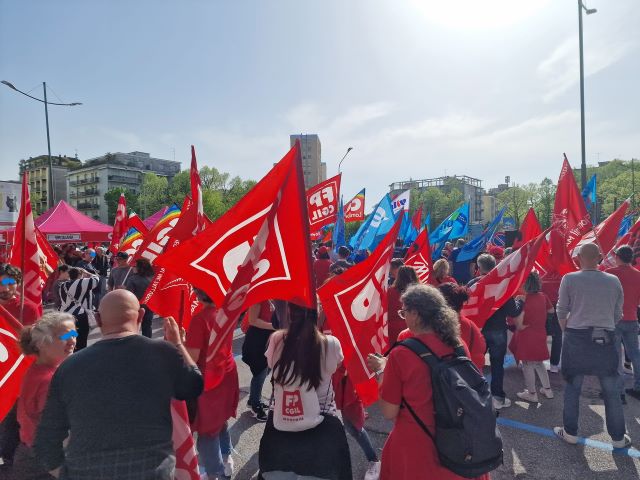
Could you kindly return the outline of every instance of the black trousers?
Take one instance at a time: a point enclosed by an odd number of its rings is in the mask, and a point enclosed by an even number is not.
[[[17,448],[20,443],[19,430],[19,425],[17,419],[17,401],[7,414],[0,425],[0,457],[2,457],[5,463],[13,463],[15,453]]]
[[[86,313],[83,313],[75,315],[75,321],[76,329],[78,333],[78,337],[76,339],[76,345],[74,351],[78,351],[86,347],[89,333],[90,330],[88,316]]]

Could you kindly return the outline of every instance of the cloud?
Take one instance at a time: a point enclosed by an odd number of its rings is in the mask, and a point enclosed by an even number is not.
[[[545,60],[540,63],[537,68],[538,78],[542,81],[545,91],[543,95],[543,101],[547,104],[579,82],[579,53],[578,38],[571,36],[558,45]],[[588,49],[584,49],[585,77],[598,73],[619,61],[637,46],[634,42],[623,39],[604,38],[600,42],[591,44]]]

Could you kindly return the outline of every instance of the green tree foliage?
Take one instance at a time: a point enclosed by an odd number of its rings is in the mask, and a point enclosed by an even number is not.
[[[153,214],[168,204],[168,181],[166,177],[159,176],[153,173],[148,173],[144,175],[139,197],[140,215],[145,218]]]
[[[433,229],[436,227],[456,209],[464,202],[462,191],[456,185],[451,185],[449,192],[436,187],[431,187],[421,190],[411,190],[410,213],[411,217],[415,211],[422,206],[423,216],[423,221],[427,214],[431,213],[431,223],[430,228]]]
[[[138,196],[132,191],[123,187],[117,187],[108,191],[104,194],[104,198],[107,204],[108,210],[108,223],[113,224],[115,220],[115,216],[119,200],[121,193],[124,193],[127,204],[128,213],[132,211],[138,211]]]
[[[502,192],[497,195],[498,204],[500,208],[506,207],[505,213],[505,217],[509,217],[514,219],[517,229],[519,227],[527,212],[532,205],[533,195],[534,195],[532,191],[534,188],[530,186],[513,186]]]

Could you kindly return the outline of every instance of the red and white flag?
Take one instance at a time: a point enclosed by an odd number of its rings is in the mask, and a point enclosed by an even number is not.
[[[148,234],[149,229],[142,220],[137,214],[132,212],[128,218],[128,228],[135,228],[143,235]]]
[[[432,270],[432,263],[431,250],[429,242],[428,232],[426,228],[424,228],[413,243],[409,248],[405,256],[404,261],[404,265],[413,267],[418,277],[422,283],[427,283],[429,277]]]
[[[538,252],[535,265],[538,270],[545,273],[549,273],[553,272],[557,273],[561,276],[578,270],[567,248],[564,236],[556,228],[552,228],[545,236],[545,239]]]
[[[20,211],[14,234],[14,242],[11,249],[8,263],[17,267],[21,270],[23,277],[24,297],[38,306],[39,314],[42,314],[42,291],[44,283],[41,277],[41,264],[36,231],[33,215],[28,186],[28,173],[24,172],[23,178]],[[17,320],[22,321],[22,317]]]
[[[542,232],[537,238],[531,240],[510,255],[506,257],[486,275],[469,288],[470,297],[463,307],[461,314],[476,323],[481,329],[490,316],[494,313],[516,293],[524,282],[534,266],[535,261],[546,232]]]
[[[628,245],[634,250],[634,255],[632,264],[638,269],[637,259],[640,255],[640,218],[630,229],[630,230],[617,241],[614,247],[610,249],[608,253],[604,257],[599,268],[602,270],[615,267],[617,264],[615,260],[615,250],[622,245]]]
[[[401,215],[397,221],[372,254],[364,261],[355,265],[343,273],[332,278],[319,288],[318,295],[329,326],[333,335],[337,337],[341,344],[345,358],[344,363],[358,394],[365,405],[370,405],[378,399],[378,387],[373,374],[367,367],[366,362],[368,354],[383,353],[389,348],[387,325],[387,293],[390,262],[393,255],[394,247],[402,221]]]
[[[583,236],[580,241],[576,246],[576,249],[587,243],[594,243],[598,244],[603,256],[606,256],[609,251],[614,247],[622,220],[623,220],[630,205],[630,199],[626,199],[615,211],[593,229]]]
[[[218,349],[232,334],[240,314],[250,306],[269,299],[282,299],[310,308],[315,307],[315,291],[312,272],[307,213],[299,141],[284,158],[248,193],[231,209],[204,231],[158,258],[157,263],[202,289],[220,306],[209,341],[207,364],[212,361]],[[205,368],[205,389],[210,389],[215,380],[216,373]]]
[[[565,238],[565,242],[569,251],[573,249],[584,235],[593,227],[580,191],[577,186],[573,172],[565,154],[564,159],[557,186],[553,215],[553,227],[557,228],[560,234]]]
[[[530,208],[525,217],[520,227],[517,238],[514,241],[512,247],[514,250],[521,247],[525,243],[532,239],[536,238],[542,231],[542,229],[533,208]]]
[[[200,480],[200,476],[198,466],[198,458],[195,444],[190,427],[187,409],[185,402],[174,399],[171,402],[171,414],[173,426],[172,438],[176,459],[176,464],[174,480]]]
[[[337,217],[339,196],[340,189],[341,173],[308,189],[306,193],[307,207],[309,218],[310,231],[317,231],[323,226],[331,223],[335,223]]]
[[[128,228],[128,222],[126,200],[124,193],[121,193],[117,207],[113,229],[109,249],[113,254],[117,253],[119,248],[120,242],[127,232]]]
[[[21,351],[18,342],[22,324],[16,319],[5,308],[0,305],[0,423],[9,411],[14,405],[19,395],[23,377],[27,369],[35,359],[35,356],[25,356]]]

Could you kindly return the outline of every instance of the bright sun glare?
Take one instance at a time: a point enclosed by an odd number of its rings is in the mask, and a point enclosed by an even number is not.
[[[412,4],[423,14],[428,21],[451,29],[469,29],[478,30],[512,26],[543,9],[550,0],[411,0]]]

